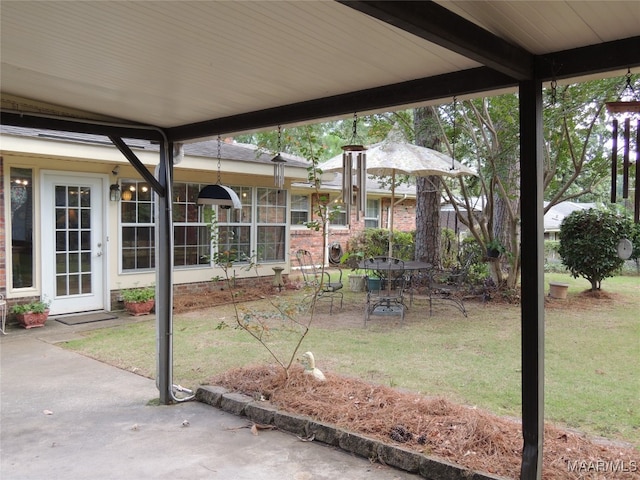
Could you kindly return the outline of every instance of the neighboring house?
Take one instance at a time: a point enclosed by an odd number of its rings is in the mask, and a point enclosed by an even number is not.
[[[580,203],[568,201],[565,201],[552,206],[544,216],[544,236],[545,240],[559,240],[559,234],[561,225],[565,217],[576,210],[584,210],[593,208],[597,208],[595,203]],[[547,206],[549,202],[545,202],[544,205]]]
[[[155,283],[155,204],[150,186],[106,137],[3,126],[0,130],[0,173],[2,180],[0,195],[0,291],[5,292],[10,304],[41,296],[52,300],[52,315],[104,309],[118,309],[119,291],[124,288],[148,285]],[[285,190],[273,187],[273,165],[268,154],[259,154],[254,146],[223,142],[218,163],[216,141],[185,144],[183,160],[175,166],[173,192],[174,246],[174,284],[176,290],[213,288],[211,278],[224,276],[224,272],[210,263],[211,253],[210,236],[201,209],[196,204],[197,194],[204,185],[217,183],[219,166],[221,182],[235,190],[243,204],[242,210],[219,210],[217,214],[220,248],[236,250],[257,258],[259,276],[273,276],[273,267],[283,267],[285,275],[295,266],[295,251],[300,248],[310,249],[317,261],[328,260],[328,250],[322,252],[322,235],[303,224],[313,218],[318,199],[313,188],[306,184],[308,161],[287,155]],[[365,218],[348,220],[338,214],[329,227],[327,242],[345,248],[350,235],[367,227],[388,227],[389,189],[370,179]],[[404,186],[396,188],[395,226],[396,230],[412,230],[415,226],[415,187]],[[159,162],[157,145],[138,140],[127,140],[128,144],[146,167],[152,172]],[[334,202],[340,194],[340,174],[324,174],[322,188]],[[238,268],[231,273],[239,278],[253,276],[256,272]],[[110,191],[117,186],[121,198],[111,200]]]
[[[367,183],[367,205],[363,216],[352,208],[351,219],[347,222],[345,210],[341,208],[342,190],[342,175],[338,173],[322,182],[322,193],[327,194],[332,205],[331,208],[334,212],[327,230],[326,244],[328,248],[323,251],[322,233],[306,228],[303,224],[311,219],[317,219],[318,203],[317,194],[308,195],[311,188],[309,184],[300,182],[291,184],[292,203],[291,228],[291,244],[294,251],[300,248],[310,250],[315,262],[335,263],[339,258],[340,252],[345,252],[350,238],[368,228],[389,228],[389,215],[391,202],[390,189],[374,178],[369,176]],[[411,231],[415,229],[415,186],[403,184],[395,187],[394,230],[401,231]],[[296,208],[301,208],[298,214]]]

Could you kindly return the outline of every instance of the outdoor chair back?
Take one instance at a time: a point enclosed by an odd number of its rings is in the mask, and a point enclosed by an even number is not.
[[[429,293],[430,315],[433,315],[433,304],[439,302],[446,302],[456,307],[467,317],[467,312],[464,303],[464,297],[468,284],[468,276],[472,261],[472,257],[467,257],[460,265],[449,269],[442,269],[431,271],[429,279]]]
[[[405,292],[407,285],[407,274],[404,267],[404,261],[393,257],[379,256],[370,258],[365,261],[365,283],[367,290],[365,309],[365,326],[371,315],[400,315],[404,321],[404,315],[407,308],[404,299]]]
[[[311,291],[305,298],[313,302],[316,300],[326,300],[330,301],[330,313],[332,313],[334,298],[340,298],[340,309],[343,305],[343,294],[340,290],[343,288],[342,277],[342,270],[338,269],[338,279],[332,281],[331,274],[316,265],[310,252],[304,249],[301,249],[296,252],[296,258],[302,274],[305,287],[309,288]]]

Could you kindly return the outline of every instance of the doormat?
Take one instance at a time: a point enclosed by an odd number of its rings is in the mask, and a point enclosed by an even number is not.
[[[55,320],[66,325],[75,325],[95,322],[117,318],[117,316],[107,312],[94,312],[90,313],[75,315],[65,316],[60,318],[56,318]]]

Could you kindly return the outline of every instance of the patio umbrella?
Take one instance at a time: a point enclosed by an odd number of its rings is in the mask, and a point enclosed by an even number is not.
[[[393,232],[393,214],[395,198],[395,180],[396,174],[403,174],[413,176],[436,176],[457,177],[467,175],[477,175],[474,171],[445,154],[432,149],[409,143],[403,133],[398,124],[395,124],[383,141],[367,149],[367,172],[374,175],[391,177],[391,206],[389,218],[390,232],[389,256],[392,256]],[[342,171],[343,165],[342,155],[339,155],[318,166],[325,172],[335,172]]]

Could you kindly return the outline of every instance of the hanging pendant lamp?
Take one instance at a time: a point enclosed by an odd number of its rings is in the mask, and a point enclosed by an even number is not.
[[[351,224],[351,206],[355,203],[356,211],[356,219],[360,221],[360,213],[364,214],[366,206],[366,181],[367,177],[366,162],[366,148],[359,139],[357,135],[357,113],[354,113],[352,136],[350,143],[341,147],[343,151],[342,192],[342,200],[344,204],[347,223]],[[354,182],[354,169],[356,173]]]
[[[231,188],[221,184],[221,138],[218,134],[217,141],[217,183],[213,185],[207,185],[200,191],[197,200],[197,204],[202,205],[217,205],[225,209],[231,209],[229,208],[242,209],[242,204],[237,194]]]
[[[282,126],[278,125],[278,151],[277,155],[270,161],[274,163],[274,184],[278,189],[282,189],[284,187],[285,167],[286,160],[281,156],[281,127]]]

